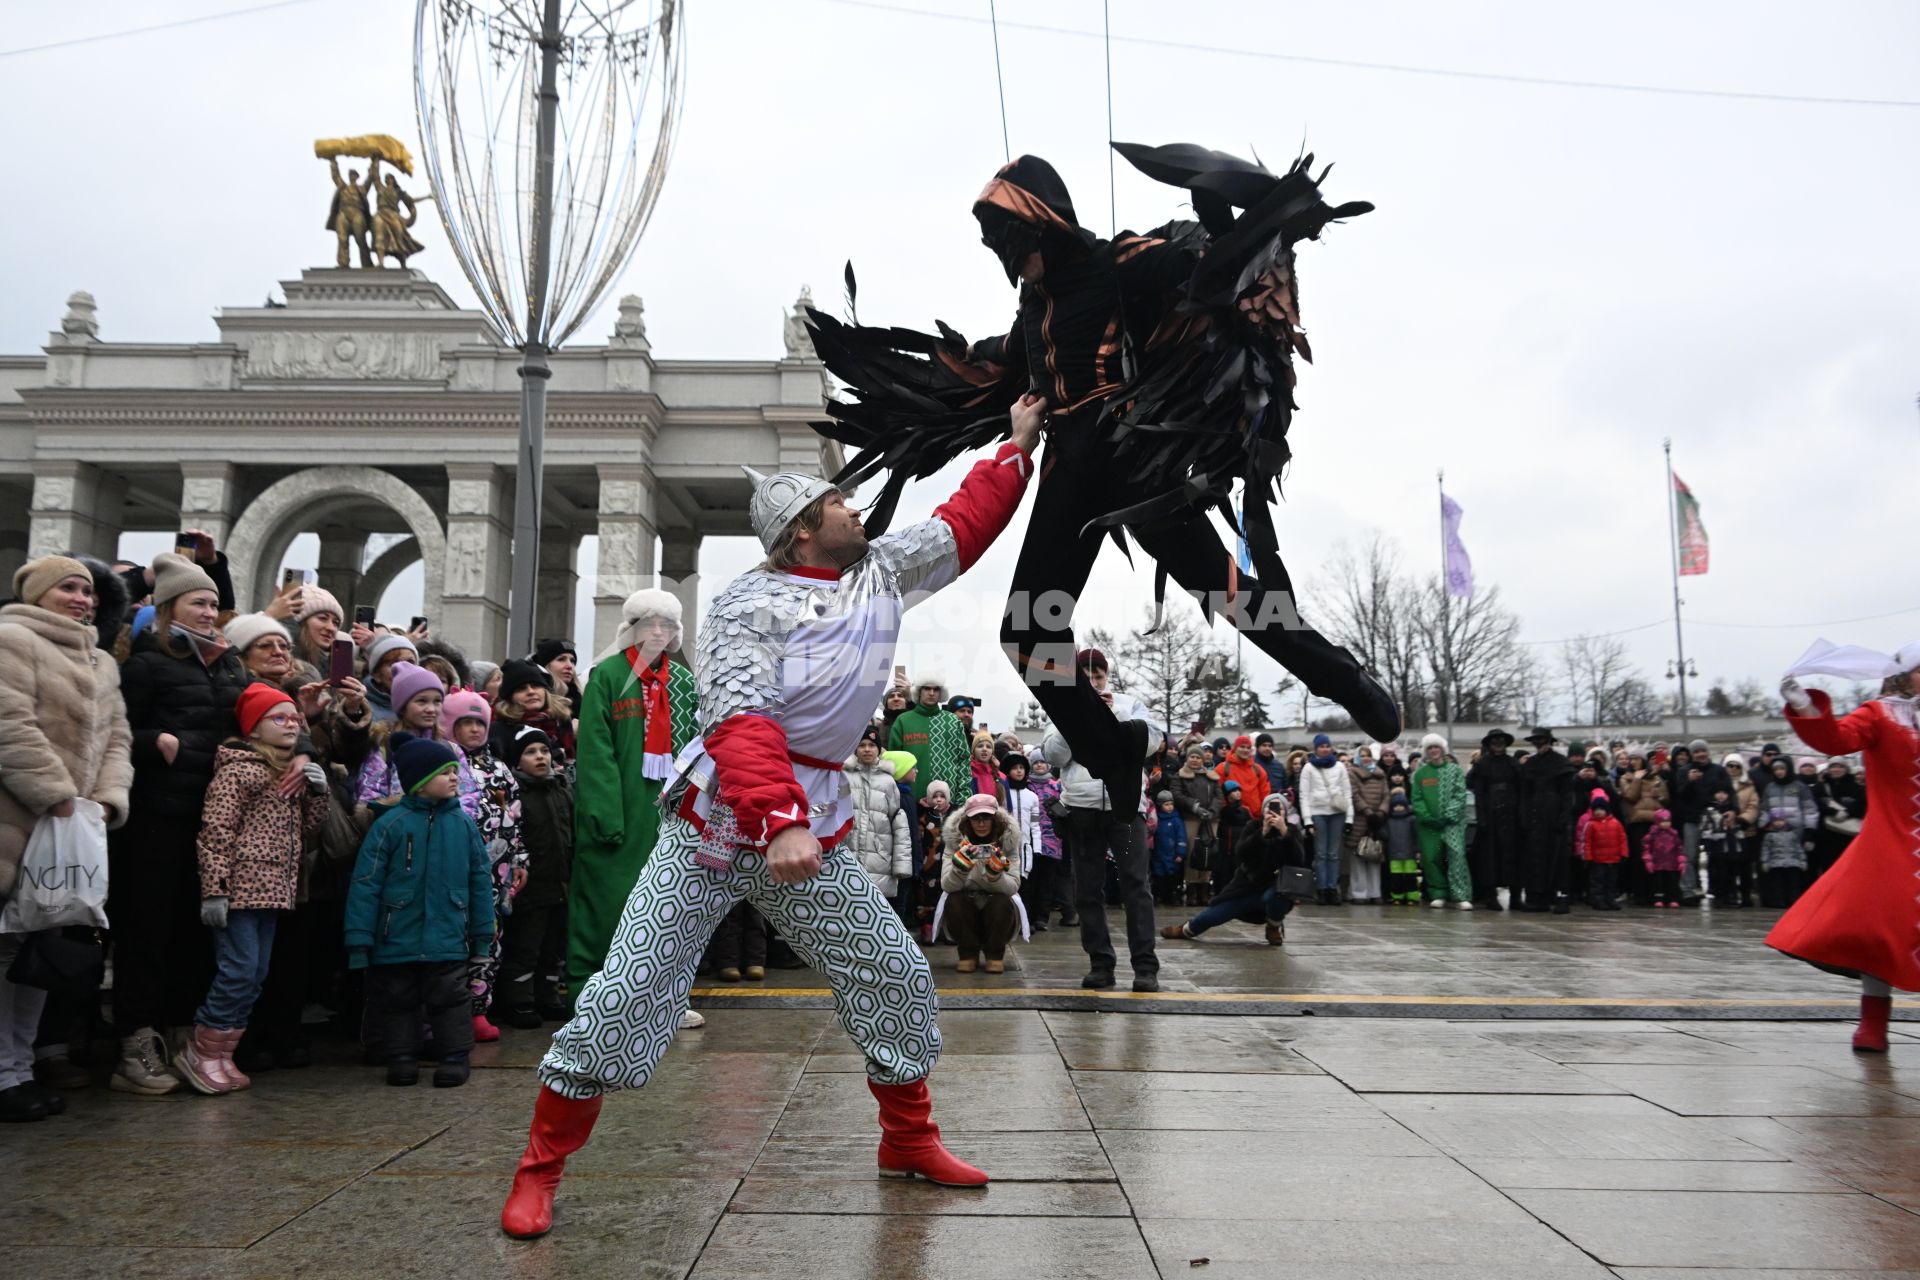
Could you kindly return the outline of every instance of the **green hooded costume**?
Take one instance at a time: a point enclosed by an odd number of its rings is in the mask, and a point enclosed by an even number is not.
[[[659,828],[659,800],[672,758],[697,735],[697,685],[691,669],[662,655],[643,677],[638,647],[617,652],[594,665],[584,688],[578,722],[575,803],[575,849],[568,903],[567,988],[572,997],[603,966],[621,913],[654,847]],[[649,705],[655,705],[662,676],[668,713],[665,738],[656,735],[650,768],[648,747]]]

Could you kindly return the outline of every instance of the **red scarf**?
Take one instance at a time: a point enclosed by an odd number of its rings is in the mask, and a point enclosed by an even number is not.
[[[626,650],[627,661],[640,681],[645,705],[644,755],[643,776],[663,781],[670,775],[673,756],[668,690],[669,682],[668,658],[664,651],[652,665],[643,665],[638,645]]]

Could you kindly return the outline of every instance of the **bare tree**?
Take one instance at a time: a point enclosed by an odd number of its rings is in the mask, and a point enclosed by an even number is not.
[[[1216,724],[1243,726],[1265,726],[1271,718],[1264,700],[1247,679],[1243,666],[1225,653],[1219,653],[1202,663],[1196,687],[1204,698],[1195,718],[1209,730]],[[1288,680],[1282,684],[1282,691],[1295,682]]]
[[[1421,633],[1416,618],[1422,607],[1418,588],[1401,568],[1398,550],[1392,541],[1376,531],[1358,554],[1342,544],[1328,565],[1327,580],[1317,597],[1321,603],[1316,612],[1328,637],[1349,649],[1378,676],[1399,705],[1407,727],[1422,727],[1428,722],[1428,679],[1423,665]]]
[[[1497,585],[1463,599],[1448,597],[1444,579],[1435,574],[1421,585],[1418,597],[1420,608],[1412,615],[1433,690],[1435,711],[1440,717],[1473,720],[1505,719],[1520,707],[1526,670],[1525,649],[1519,644],[1520,620],[1501,600]]]
[[[1208,659],[1220,659],[1192,604],[1171,596],[1156,628],[1154,606],[1146,606],[1143,624],[1118,643],[1118,651],[1102,646],[1112,662],[1126,672],[1125,691],[1140,698],[1148,707],[1155,722],[1177,731],[1194,720],[1208,697],[1199,683]]]
[[[1617,637],[1597,637],[1581,635],[1563,643],[1560,653],[1560,665],[1574,722],[1582,722],[1581,714],[1583,706],[1589,714],[1584,723],[1600,724],[1611,722],[1602,718],[1608,708],[1608,698],[1626,679],[1639,677],[1629,659],[1626,643]]]
[[[1598,725],[1627,725],[1656,723],[1660,717],[1663,700],[1644,677],[1636,674],[1626,677],[1607,689],[1603,695],[1599,715],[1594,722]]]

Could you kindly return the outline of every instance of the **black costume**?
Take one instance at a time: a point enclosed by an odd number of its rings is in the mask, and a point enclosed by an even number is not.
[[[1188,189],[1198,218],[1104,241],[1079,226],[1066,186],[1048,162],[1026,155],[1001,169],[973,206],[985,239],[1017,281],[1038,253],[1043,270],[1022,285],[1018,315],[1008,334],[972,344],[942,323],[937,336],[900,329],[862,328],[810,311],[816,350],[859,400],[831,403],[822,433],[860,450],[836,482],[853,485],[885,468],[889,479],[864,521],[870,536],[884,529],[903,486],[1003,433],[1007,407],[1027,392],[1049,404],[1049,442],[1031,523],[1013,579],[1001,643],[1078,759],[1113,789],[1117,808],[1138,794],[1144,724],[1129,737],[1075,665],[1071,619],[1045,607],[1048,592],[1078,600],[1106,534],[1126,550],[1125,530],[1158,562],[1157,597],[1169,574],[1210,612],[1229,605],[1252,641],[1298,676],[1313,693],[1339,701],[1374,739],[1391,740],[1400,731],[1396,705],[1350,653],[1298,621],[1268,508],[1287,459],[1294,352],[1311,357],[1298,323],[1292,249],[1334,219],[1368,212],[1365,202],[1330,208],[1322,199],[1307,155],[1278,177],[1256,164],[1193,146],[1146,147],[1116,143],[1114,148],[1149,177]],[[1236,478],[1245,481],[1244,528],[1255,576],[1240,576],[1205,515],[1215,508],[1238,528],[1230,492]]]
[[[1518,886],[1522,840],[1520,797],[1520,765],[1511,755],[1495,753],[1490,746],[1496,734],[1511,744],[1510,736],[1499,730],[1483,739],[1481,752],[1466,781],[1475,798],[1476,834],[1468,863],[1477,903],[1498,906],[1497,888]]]
[[[1519,767],[1522,853],[1520,883],[1526,897],[1522,910],[1536,912],[1563,905],[1568,891],[1573,828],[1573,782],[1576,770],[1566,756],[1547,745],[1528,757]]]

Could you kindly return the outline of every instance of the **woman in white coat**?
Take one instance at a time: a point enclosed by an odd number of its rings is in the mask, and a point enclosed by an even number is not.
[[[1339,761],[1328,734],[1315,735],[1312,751],[1298,778],[1300,815],[1311,827],[1314,837],[1316,885],[1321,905],[1336,905],[1339,900],[1338,880],[1344,831],[1353,814],[1353,800],[1349,770]]]

